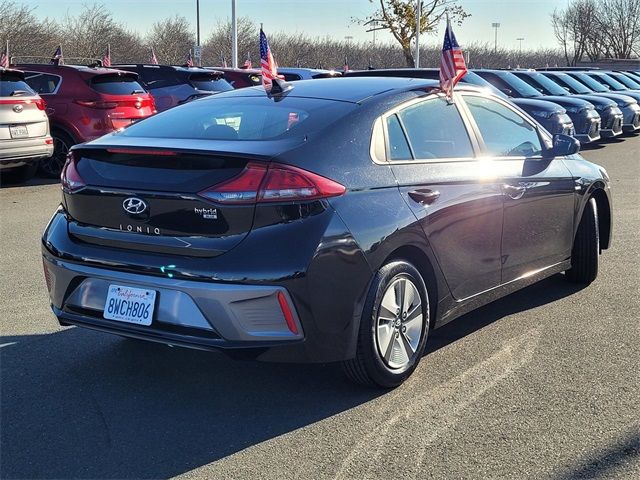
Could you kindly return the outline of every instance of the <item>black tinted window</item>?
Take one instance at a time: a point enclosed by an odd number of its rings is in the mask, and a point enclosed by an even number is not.
[[[195,89],[206,91],[226,91],[233,90],[233,87],[224,79],[217,75],[204,73],[206,74],[194,74],[190,76],[190,82]]]
[[[91,85],[93,89],[103,94],[116,95],[130,95],[136,93],[145,93],[144,88],[139,84],[135,78],[126,76],[112,75],[102,75],[94,77],[91,81]]]
[[[447,102],[444,98],[440,97],[415,104],[402,110],[398,115],[406,131],[416,159],[455,158],[469,158],[475,155],[466,129],[456,105]]]
[[[140,74],[140,78],[150,90],[151,89],[159,88],[176,85],[181,83],[178,78],[175,72],[171,69],[149,66],[145,66],[135,71]]]
[[[388,145],[389,159],[392,160],[409,160],[413,158],[406,138],[398,119],[396,115],[392,115],[387,118]]]
[[[477,124],[489,153],[495,156],[531,156],[541,154],[542,148],[537,130],[521,116],[509,108],[493,100],[482,97],[466,95],[465,100]]]
[[[17,96],[34,95],[34,91],[30,87],[28,84],[19,77],[7,74],[3,74],[3,75],[0,81],[0,96]]]
[[[297,134],[304,135],[321,129],[334,122],[355,108],[353,104],[316,99],[304,99],[291,97],[279,102],[275,102],[267,97],[241,97],[235,96],[221,97],[217,96],[200,100],[177,107],[132,125],[123,131],[122,135],[129,136],[161,138],[232,140],[265,140]]]
[[[37,72],[25,72],[25,78],[30,87],[38,94],[50,94],[55,92],[58,86],[61,81],[61,77],[55,75]]]
[[[285,81],[289,82],[290,81],[297,81],[302,79],[302,77],[300,75],[296,74],[284,74],[284,77]]]

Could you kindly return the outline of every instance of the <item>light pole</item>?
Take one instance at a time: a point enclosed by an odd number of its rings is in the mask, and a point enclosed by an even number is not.
[[[421,0],[417,0],[416,21],[416,51],[415,68],[420,68],[420,35],[421,13]]]
[[[196,18],[197,36],[197,50],[198,54],[197,63],[198,66],[201,66],[201,60],[200,39],[200,17],[199,0],[196,0],[196,12],[197,20]]]
[[[522,37],[516,39],[519,43],[519,54],[521,54],[522,50],[522,43],[525,39]]]
[[[497,36],[498,28],[500,27],[500,23],[494,22],[493,24],[492,22],[492,26],[495,30],[494,45],[494,53],[497,53]]]

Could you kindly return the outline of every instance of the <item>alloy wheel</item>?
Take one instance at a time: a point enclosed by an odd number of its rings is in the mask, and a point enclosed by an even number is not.
[[[400,369],[407,365],[414,357],[420,342],[426,319],[423,310],[421,298],[417,286],[407,277],[401,276],[389,284],[383,295],[379,309],[376,325],[376,340],[379,354],[384,363],[391,369]]]
[[[52,156],[41,161],[40,168],[46,175],[53,178],[60,175],[68,154],[70,145],[63,139],[54,135],[53,139],[54,145],[54,151]]]

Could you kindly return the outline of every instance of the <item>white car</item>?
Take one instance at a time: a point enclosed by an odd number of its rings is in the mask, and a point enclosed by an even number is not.
[[[53,153],[53,140],[50,134],[48,117],[45,110],[46,106],[44,100],[30,88],[24,80],[24,73],[20,70],[0,68],[0,171],[2,175],[10,171],[17,175],[20,180],[26,180],[33,176],[37,169],[39,159],[50,157]]]

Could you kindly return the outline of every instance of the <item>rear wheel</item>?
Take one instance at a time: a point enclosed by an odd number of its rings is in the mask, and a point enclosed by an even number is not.
[[[389,388],[396,387],[406,380],[416,368],[424,352],[429,328],[429,299],[425,283],[417,269],[406,261],[398,260],[387,264],[378,271],[373,281],[363,309],[355,358],[343,362],[345,372],[349,378],[359,383]]]
[[[571,260],[571,268],[565,272],[566,279],[574,283],[588,284],[592,282],[596,279],[598,272],[600,247],[599,240],[599,230],[597,204],[594,198],[591,198],[585,207],[574,241]]]
[[[51,134],[53,139],[54,151],[51,157],[41,160],[39,164],[39,171],[45,178],[59,178],[69,150],[75,143],[71,137],[65,133],[54,129]]]

